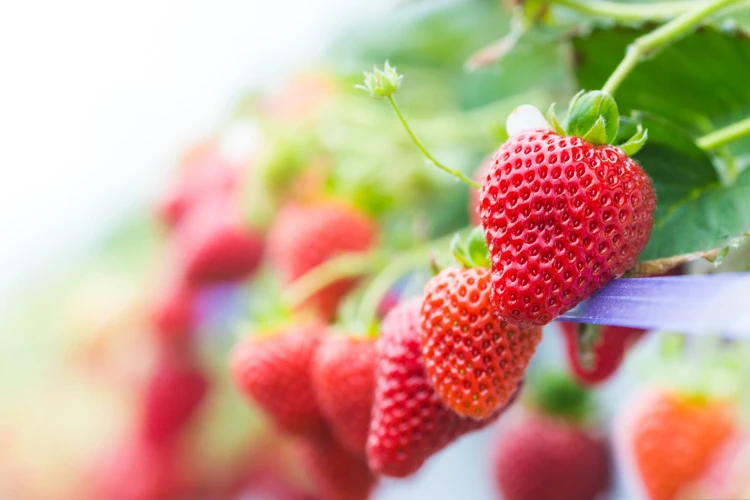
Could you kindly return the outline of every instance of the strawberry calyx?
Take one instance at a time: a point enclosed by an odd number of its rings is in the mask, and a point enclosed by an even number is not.
[[[464,267],[468,269],[481,267],[482,268],[489,268],[491,264],[489,251],[482,226],[477,226],[470,231],[467,235],[456,234],[451,241],[450,246],[450,251],[457,262]]]
[[[586,92],[582,90],[571,99],[568,110],[567,122],[564,127],[554,113],[554,103],[548,110],[547,119],[552,129],[557,133],[564,136],[574,136],[579,137],[594,145],[606,145],[613,144],[617,137],[619,129],[619,111],[615,100],[609,93],[599,90]],[[645,143],[648,137],[648,132],[639,124],[635,134],[623,144],[617,145],[628,157],[636,154]]]
[[[580,323],[576,325],[576,352],[580,366],[586,371],[590,371],[594,369],[595,359],[594,347],[600,339],[601,333],[601,329],[600,325]]]
[[[530,401],[533,407],[543,414],[559,418],[573,424],[581,425],[588,421],[593,411],[593,405],[590,392],[563,373],[557,372],[546,372],[536,378],[530,386]]]

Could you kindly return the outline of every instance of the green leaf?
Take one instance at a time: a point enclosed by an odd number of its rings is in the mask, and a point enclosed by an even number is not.
[[[648,246],[640,256],[640,260],[648,260],[715,248],[723,246],[750,227],[750,170],[743,171],[730,186],[723,186],[708,156],[696,146],[687,132],[667,121],[641,115],[637,120],[649,129],[650,140],[635,157],[652,179],[657,197],[657,204],[654,227]],[[635,131],[634,121],[623,120],[621,133],[624,137]]]

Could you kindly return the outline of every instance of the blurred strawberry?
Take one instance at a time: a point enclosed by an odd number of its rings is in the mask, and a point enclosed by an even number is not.
[[[148,382],[144,398],[141,419],[141,434],[146,441],[155,445],[165,445],[174,441],[199,408],[207,394],[209,386],[208,379],[199,365],[189,354],[172,351],[164,351],[159,358],[153,374]]]
[[[498,438],[494,460],[495,480],[504,500],[531,500],[546,499],[567,500],[594,500],[608,489],[610,474],[610,465],[607,447],[604,439],[590,436],[586,431],[560,419],[527,413],[523,413],[506,427]]]
[[[667,390],[655,389],[637,395],[628,405],[619,420],[620,448],[632,462],[642,481],[648,497],[654,500],[670,500],[676,498],[682,490],[702,475],[723,445],[727,443],[735,429],[734,419],[727,405],[699,396],[691,397]]]
[[[400,292],[394,289],[390,289],[383,297],[378,305],[377,312],[377,316],[381,319],[385,318],[390,311],[397,306],[401,297]]]
[[[157,214],[167,228],[173,228],[201,201],[206,198],[217,195],[221,197],[228,196],[237,187],[240,168],[222,157],[213,144],[201,144],[189,152],[183,160],[182,170],[178,173],[178,177],[166,191],[157,205]]]
[[[311,376],[311,368],[315,354],[325,334],[325,330],[322,325],[315,323],[307,325],[292,325],[273,334],[244,340],[235,346],[231,359],[230,367],[236,385],[244,394],[266,413],[278,428],[286,433],[317,435],[326,425],[315,397]]]
[[[333,78],[322,73],[302,73],[294,76],[284,84],[276,94],[264,102],[262,109],[267,116],[283,122],[294,123],[309,117],[333,95],[337,87]]]
[[[263,240],[261,235],[254,230],[241,224],[238,209],[227,199],[215,195],[202,200],[178,226],[174,244],[174,250],[181,262],[186,281],[197,286],[201,286],[244,279],[251,275],[260,264],[263,250]]]
[[[623,362],[626,353],[646,332],[645,330],[607,325],[602,326],[570,323],[560,323],[563,330],[568,365],[573,376],[580,382],[584,384],[593,385],[603,382],[612,376]]]
[[[326,338],[317,351],[312,370],[315,393],[322,412],[327,419],[335,435],[344,447],[355,453],[364,454],[370,420],[375,382],[376,352],[374,338],[355,338],[343,335],[333,335]]]
[[[151,447],[145,441],[134,440],[114,449],[96,466],[89,490],[91,500],[162,500],[174,497],[175,492],[181,487],[174,456],[171,450],[160,447]]]
[[[362,457],[344,449],[332,435],[324,433],[316,438],[301,438],[296,445],[296,452],[303,470],[308,476],[316,491],[323,500],[364,500],[368,498],[376,482],[375,478]]]
[[[502,430],[497,438],[493,459],[493,468],[498,489],[505,500],[534,500],[546,498],[564,500],[593,500],[604,494],[610,486],[611,466],[607,443],[603,436],[594,436],[584,424],[590,408],[588,393],[566,377],[548,376],[537,380],[532,389],[535,408],[522,410]]]
[[[374,223],[363,214],[351,207],[335,201],[322,201],[314,203],[289,205],[279,213],[268,235],[268,256],[285,283],[291,283],[338,254],[368,251],[374,243],[376,230]],[[356,284],[356,280],[346,279],[328,285],[309,297],[303,306],[317,311],[323,320],[331,320],[335,315],[339,302]]]
[[[154,298],[154,303],[151,309],[151,321],[155,332],[165,345],[172,345],[182,343],[192,335],[196,327],[196,313],[195,308],[197,292],[193,287],[187,284],[182,280],[171,280],[160,288]]]

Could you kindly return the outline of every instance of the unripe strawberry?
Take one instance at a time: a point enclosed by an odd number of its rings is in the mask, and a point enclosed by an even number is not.
[[[524,131],[512,137],[497,151],[493,165],[481,191],[481,216],[492,261],[493,301],[501,317],[520,326],[543,325],[567,311],[634,265],[638,256],[647,244],[653,223],[655,197],[652,182],[638,164],[616,146],[594,145],[579,137],[564,137],[548,130]]]
[[[646,332],[645,330],[607,325],[602,326],[594,325],[587,325],[563,322],[559,324],[563,330],[568,365],[575,379],[583,384],[594,385],[603,382],[612,376],[623,362],[627,350],[641,338]],[[593,333],[596,337],[591,346],[590,359],[584,359],[587,355],[582,352],[582,343],[587,329],[596,329]]]
[[[546,499],[567,500],[594,500],[607,491],[610,480],[610,460],[606,442],[602,437],[593,437],[584,429],[559,418],[537,415],[524,411],[516,416],[499,434],[493,460],[495,480],[504,500],[531,500]]]
[[[480,419],[488,418],[497,409],[505,405],[522,381],[526,368],[541,338],[541,327],[520,328],[496,317],[491,299],[490,270],[481,268],[461,269],[452,268],[444,270],[427,283],[421,311],[420,342],[428,376],[443,402],[459,415]]]
[[[367,251],[374,244],[376,228],[374,224],[363,214],[353,208],[338,202],[327,201],[307,204],[286,206],[278,215],[268,234],[268,252],[269,258],[285,283],[291,283],[331,258],[341,254]],[[347,279],[335,282],[323,288],[310,297],[303,306],[317,311],[323,320],[333,319],[340,300],[356,285],[356,280]]]
[[[324,328],[320,323],[301,326],[292,326],[274,335],[243,340],[235,347],[231,361],[231,370],[235,383],[242,392],[265,412],[280,430],[294,434],[316,435],[326,427],[315,396],[311,376],[311,367],[316,352],[324,336]]]
[[[357,338],[341,335],[331,335],[324,340],[317,351],[312,368],[313,384],[318,403],[334,434],[341,444],[353,453],[364,454],[370,420],[375,383],[376,355],[375,340],[370,338]]]
[[[375,396],[367,445],[368,464],[375,474],[397,477],[405,477],[417,471],[426,460],[465,434],[482,428],[492,422],[503,410],[498,411],[492,418],[482,421],[461,417],[444,405],[432,386],[427,376],[420,350],[419,341],[421,298],[416,298],[398,305],[390,312],[383,322],[381,336],[378,341],[378,363]]]

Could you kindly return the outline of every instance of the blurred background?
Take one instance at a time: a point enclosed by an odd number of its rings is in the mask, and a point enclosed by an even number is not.
[[[517,37],[518,23],[531,15],[516,3],[490,0],[347,1],[335,0],[100,2],[33,1],[0,3],[0,233],[0,468],[0,499],[361,499],[329,485],[356,473],[327,455],[311,461],[298,451],[299,440],[277,430],[237,386],[228,361],[237,342],[313,312],[336,329],[363,337],[401,298],[418,294],[430,275],[430,260],[442,260],[450,236],[478,221],[469,189],[426,165],[387,105],[354,88],[366,71],[388,59],[406,76],[398,97],[416,132],[436,155],[469,175],[478,175],[488,156],[506,139],[505,118],[517,105],[565,103],[582,87],[597,88],[619,60],[627,44],[656,19],[615,20],[559,5],[532,16],[534,24]],[[566,498],[645,498],[643,480],[635,470],[626,401],[647,399],[649,386],[712,395],[720,400],[708,417],[686,417],[688,434],[707,422],[729,422],[727,431],[695,453],[695,472],[659,498],[749,498],[750,485],[745,474],[750,454],[746,433],[747,343],[716,338],[689,340],[675,332],[624,331],[617,356],[618,371],[602,384],[574,371],[575,336],[556,323],[549,325],[530,370],[525,397],[500,421],[455,442],[406,479],[381,479],[372,488],[371,499],[530,499],[504,482],[502,445],[527,429],[548,429],[534,418],[556,414],[545,401],[545,374],[552,371],[578,381],[557,389],[581,411],[541,443],[587,442],[530,463],[550,470],[581,457],[579,468],[605,464],[586,478],[543,478],[546,483],[595,484]],[[736,9],[643,67],[642,77],[622,86],[621,114],[640,109],[678,124],[694,136],[705,124],[722,125],[750,111],[750,93],[741,77],[727,84],[719,102],[702,102],[712,87],[688,74],[718,53],[694,49],[709,46],[727,57],[726,67],[745,67],[749,59],[747,10]],[[331,304],[299,282],[317,266],[351,251],[368,257],[344,267],[360,280],[346,281]],[[658,129],[643,158],[678,164],[688,158],[713,172],[711,162]],[[288,263],[300,258],[291,246],[318,253],[319,238],[301,229],[334,221],[345,235],[329,235],[334,248],[314,262]],[[673,107],[660,104],[673,96],[669,88],[643,87],[661,69],[685,84]],[[391,279],[381,296],[372,292],[380,269],[406,255],[414,262]],[[750,157],[750,142],[742,140],[723,151],[742,172]],[[747,271],[750,267],[746,247],[728,257],[722,270]],[[672,449],[683,445],[656,431],[645,439]],[[293,212],[299,206],[320,208],[319,220]],[[708,265],[677,268],[674,274],[706,272]],[[368,232],[360,244],[351,241],[358,230]],[[365,463],[355,453],[342,461]],[[649,247],[648,257],[664,257]]]

